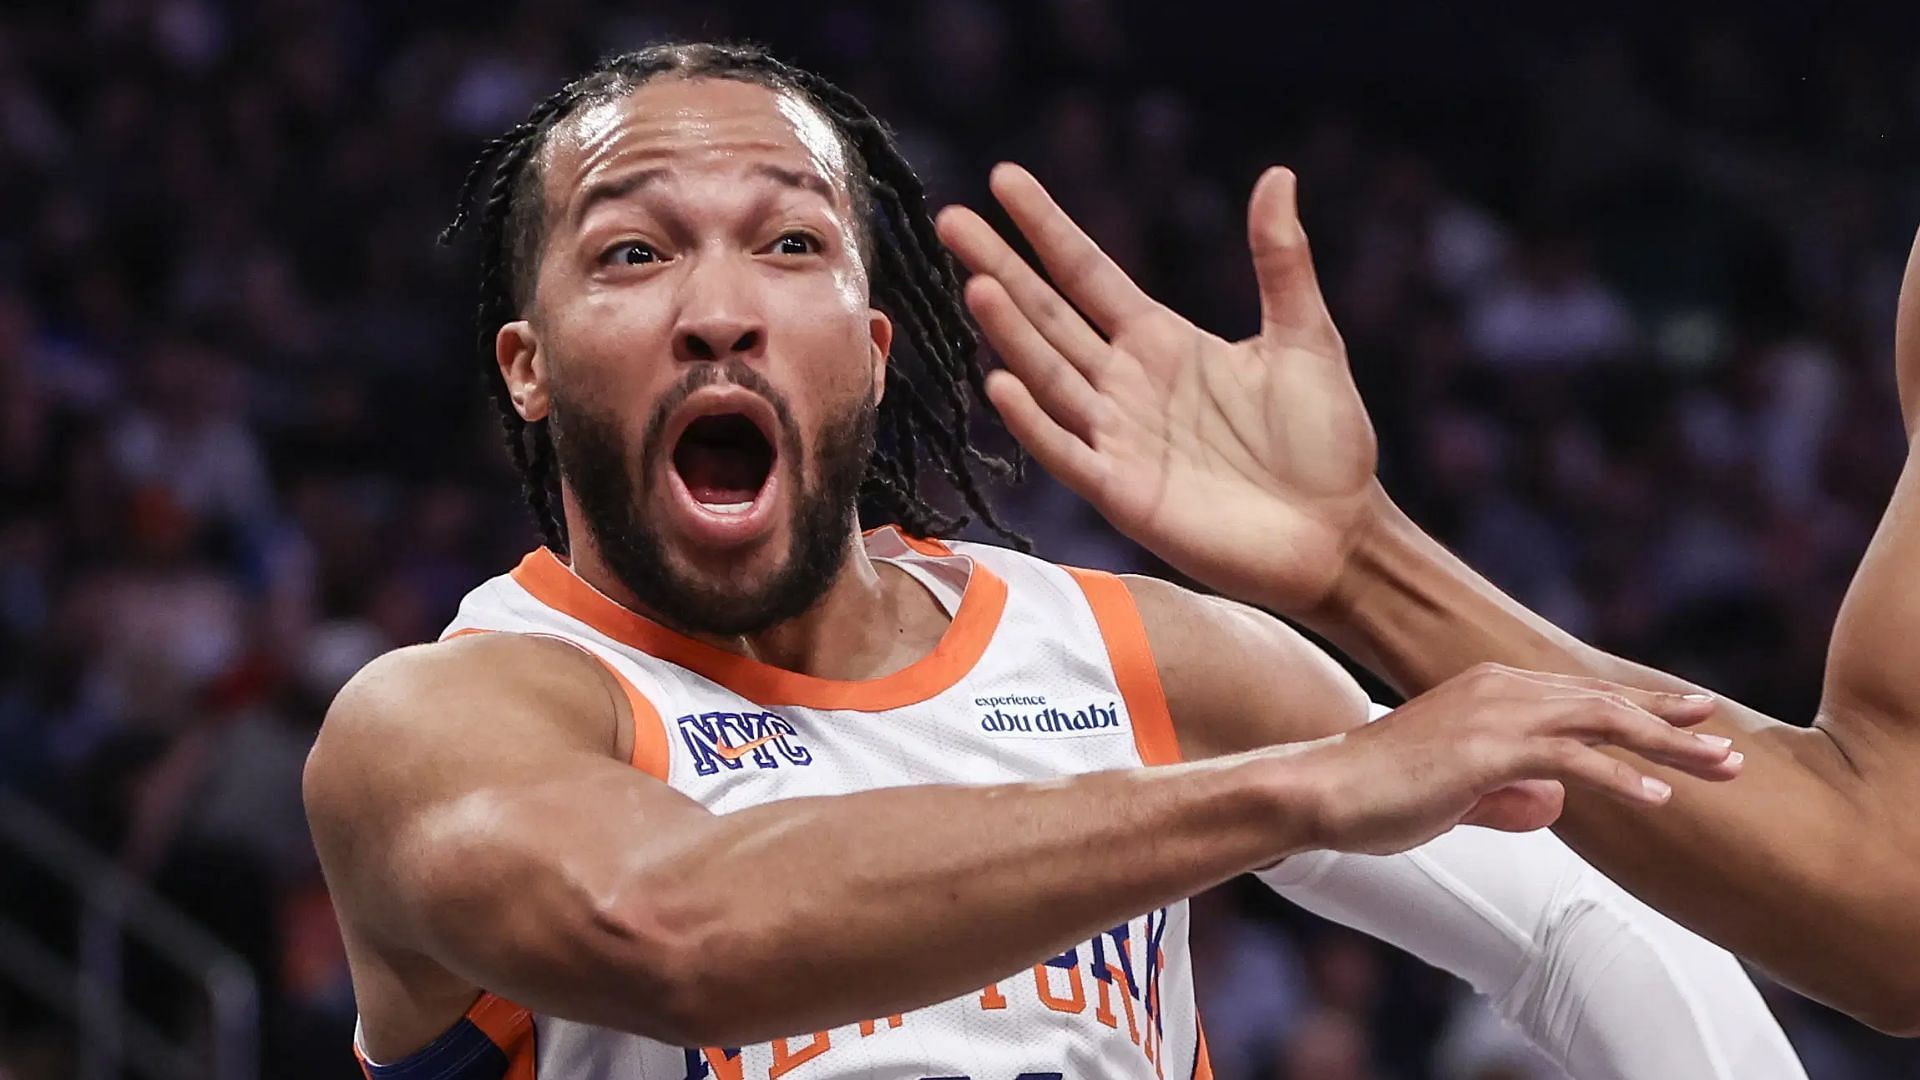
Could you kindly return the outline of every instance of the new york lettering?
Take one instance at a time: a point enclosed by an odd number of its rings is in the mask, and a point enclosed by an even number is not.
[[[1160,987],[1166,959],[1162,946],[1168,924],[1168,909],[1163,908],[1131,922],[1119,925],[1030,969],[1032,992],[1025,990],[1026,977],[1016,977],[920,1012],[865,1021],[850,1027],[781,1039],[756,1047],[710,1047],[685,1049],[686,1080],[779,1080],[801,1064],[833,1056],[835,1046],[877,1037],[918,1020],[938,1023],[945,1011],[955,1008],[1010,1014],[1008,1018],[1030,1023],[1056,1016],[1061,1022],[1094,1024],[1125,1036],[1163,1080],[1165,1073],[1163,998]]]
[[[692,758],[696,773],[701,776],[711,776],[722,770],[738,771],[750,764],[759,769],[776,769],[783,761],[792,766],[810,765],[813,760],[811,753],[794,739],[797,730],[784,717],[768,712],[741,712],[714,711],[677,717],[676,724],[681,740]],[[739,752],[744,746],[752,749]]]

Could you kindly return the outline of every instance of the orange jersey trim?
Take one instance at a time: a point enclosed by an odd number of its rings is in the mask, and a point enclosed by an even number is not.
[[[664,722],[654,704],[642,694],[627,677],[604,658],[590,652],[593,657],[610,673],[622,689],[629,703],[632,722],[633,743],[629,761],[632,766],[663,782],[669,780],[670,750]]]
[[[956,553],[944,542],[938,539],[912,536],[895,526],[883,526],[863,532],[863,537],[871,537],[882,531],[892,531],[896,538],[905,546],[922,555],[937,558],[953,557]]]
[[[1196,1015],[1196,1030],[1197,1044],[1196,1057],[1193,1076],[1194,1080],[1214,1080],[1206,1041],[1203,1029],[1199,1023]]]
[[[461,1019],[469,1022],[507,1058],[507,1067],[500,1080],[536,1080],[537,1049],[535,1028],[531,1011],[483,990]],[[364,1076],[372,1080],[375,1068],[367,1059],[356,1041],[352,1048]],[[423,1054],[430,1053],[430,1047],[417,1052],[409,1058],[380,1068],[384,1070],[404,1069]],[[457,1023],[449,1027],[449,1033],[458,1027]]]
[[[887,711],[922,702],[956,685],[983,655],[1003,614],[1008,595],[1006,583],[974,559],[960,605],[936,647],[921,659],[896,672],[870,680],[831,680],[785,670],[688,638],[619,605],[583,581],[551,551],[543,547],[527,555],[510,576],[539,601],[590,626],[617,641],[702,676],[761,706],[792,705],[826,710]],[[950,555],[943,544],[932,549]]]
[[[1146,765],[1173,764],[1183,760],[1154,657],[1136,603],[1124,583],[1113,574],[1070,567],[1062,567],[1078,582],[1088,601],[1108,651],[1108,657],[1131,720],[1136,747],[1141,761]]]
[[[535,1080],[535,1040],[533,1020],[530,1011],[489,992],[484,992],[465,1015],[509,1058],[509,1067],[503,1080]]]

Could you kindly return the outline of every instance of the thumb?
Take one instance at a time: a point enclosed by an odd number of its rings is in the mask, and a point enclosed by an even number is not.
[[[1559,782],[1547,780],[1522,780],[1482,796],[1461,820],[1460,824],[1481,826],[1509,832],[1525,832],[1547,827],[1558,819],[1564,804],[1564,789]]]
[[[1261,298],[1263,335],[1298,344],[1321,344],[1338,341],[1338,335],[1317,281],[1304,229],[1298,216],[1296,175],[1289,169],[1277,165],[1266,170],[1255,185],[1249,204],[1249,242]]]

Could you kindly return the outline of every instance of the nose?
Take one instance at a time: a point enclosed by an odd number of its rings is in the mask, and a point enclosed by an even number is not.
[[[758,355],[765,348],[766,328],[758,304],[752,294],[752,275],[725,266],[713,265],[697,268],[687,280],[674,337],[675,359],[685,362],[743,359]]]

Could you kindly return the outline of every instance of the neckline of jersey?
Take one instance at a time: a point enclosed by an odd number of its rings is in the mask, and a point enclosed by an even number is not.
[[[928,700],[957,684],[981,659],[997,628],[1007,601],[1007,584],[976,559],[956,553],[938,541],[895,535],[903,552],[930,558],[966,560],[969,572],[959,607],[933,649],[916,661],[888,675],[862,680],[826,679],[773,666],[690,638],[620,605],[581,578],[551,550],[542,546],[529,553],[511,573],[511,578],[542,604],[581,622],[620,643],[693,672],[757,704],[874,712],[899,708]],[[887,529],[868,534],[869,544],[894,530]]]

